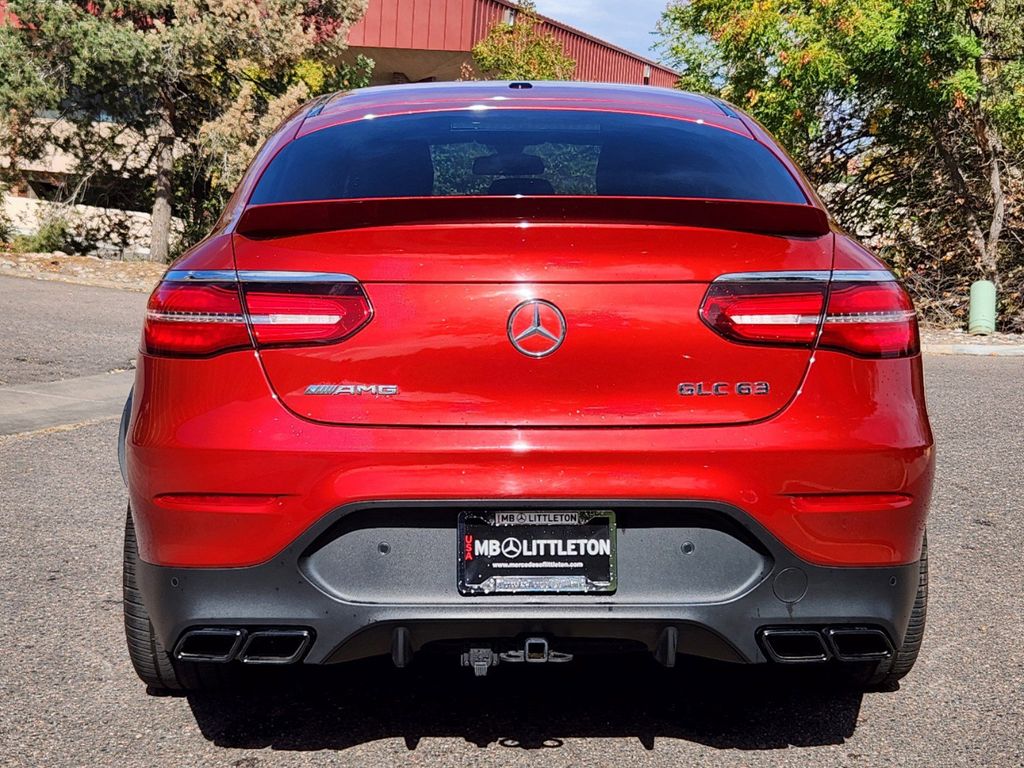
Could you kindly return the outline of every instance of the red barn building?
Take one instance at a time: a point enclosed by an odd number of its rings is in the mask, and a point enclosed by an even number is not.
[[[459,79],[464,64],[472,64],[471,49],[498,22],[514,22],[519,10],[516,4],[507,0],[370,0],[366,15],[350,30],[348,59],[362,53],[375,61],[373,84]],[[547,17],[540,16],[542,29],[561,43],[566,53],[576,62],[575,79],[585,81],[626,83],[672,87],[680,75],[675,71]]]

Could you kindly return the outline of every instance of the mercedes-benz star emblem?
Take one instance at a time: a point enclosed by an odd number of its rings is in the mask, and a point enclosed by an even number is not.
[[[501,549],[502,555],[508,559],[516,559],[522,554],[522,546],[519,540],[515,538],[509,537],[502,542]]]
[[[564,315],[553,303],[540,299],[533,299],[522,302],[514,308],[509,317],[507,331],[509,339],[514,348],[524,355],[535,358],[542,358],[552,354],[559,348],[565,339],[567,327]]]

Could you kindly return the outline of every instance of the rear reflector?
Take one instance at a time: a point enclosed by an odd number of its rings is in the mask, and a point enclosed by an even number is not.
[[[811,347],[818,338],[818,346],[864,357],[879,358],[909,356],[919,352],[919,340],[916,316],[910,299],[891,274],[883,271],[815,271],[811,272],[734,274],[721,276],[709,288],[701,307],[701,317],[716,333],[732,341],[767,345]]]
[[[175,356],[207,356],[233,349],[251,347],[251,341],[242,311],[237,284],[233,282],[207,282],[191,283],[166,280],[158,286],[149,299],[144,326],[142,351],[149,354]]]
[[[171,271],[150,297],[145,320],[142,349],[147,354],[171,356],[204,357],[235,349],[251,348],[254,338],[258,347],[328,344],[341,341],[364,327],[372,318],[372,307],[361,285],[349,275],[299,272],[240,272],[237,276],[234,270]]]
[[[827,514],[890,511],[896,511],[909,507],[914,501],[913,497],[905,494],[875,493],[860,494],[852,493],[834,493],[830,494],[790,494],[792,508],[798,512],[821,513]]]

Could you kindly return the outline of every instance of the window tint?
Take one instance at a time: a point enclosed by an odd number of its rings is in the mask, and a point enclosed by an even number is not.
[[[254,190],[251,204],[353,198],[486,195],[593,195],[736,199],[807,203],[795,180],[769,150],[754,140],[714,127],[669,119],[610,113],[533,110],[496,110],[484,113],[430,113],[363,120],[320,130],[289,143],[273,160]]]

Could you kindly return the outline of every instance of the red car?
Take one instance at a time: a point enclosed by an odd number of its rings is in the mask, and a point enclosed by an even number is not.
[[[446,652],[477,675],[520,663],[562,662],[591,649],[645,649],[667,667],[681,654],[738,662],[846,664],[876,683],[890,683],[910,671],[922,640],[927,586],[925,525],[935,453],[925,406],[915,311],[888,268],[835,226],[799,169],[756,121],[717,99],[663,89],[590,84],[493,82],[373,88],[323,97],[290,116],[259,153],[210,236],[175,262],[149,300],[135,385],[122,429],[122,465],[131,498],[125,541],[125,617],[130,655],[141,678],[155,689],[202,686],[238,664],[326,664],[386,654],[403,667],[422,651]]]

